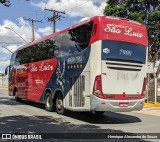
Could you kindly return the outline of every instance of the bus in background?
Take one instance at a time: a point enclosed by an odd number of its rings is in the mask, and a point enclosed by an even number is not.
[[[101,16],[97,16],[92,18],[61,31],[32,42],[16,50],[11,57],[10,65],[5,71],[9,70],[9,95],[14,96],[18,102],[22,99],[29,100],[45,104],[45,109],[48,111],[57,111],[58,114],[64,114],[66,110],[79,111],[93,111],[97,113],[102,113],[106,111],[119,112],[123,112],[143,109],[146,77],[146,68],[148,48],[148,40],[146,27],[139,23],[122,18]]]

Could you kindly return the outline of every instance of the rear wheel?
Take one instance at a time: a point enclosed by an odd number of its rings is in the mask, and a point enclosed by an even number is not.
[[[65,111],[63,103],[63,98],[61,94],[58,94],[57,98],[56,99],[56,109],[57,113],[62,115],[66,113],[66,109]]]
[[[52,97],[50,92],[48,92],[47,94],[46,92],[45,103],[45,108],[47,111],[51,111],[50,112],[55,110]]]

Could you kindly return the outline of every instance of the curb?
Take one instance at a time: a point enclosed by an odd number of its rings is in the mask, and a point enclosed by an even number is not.
[[[144,103],[144,106],[156,107],[160,107],[160,103],[155,103],[157,104],[153,103]]]
[[[0,86],[0,90],[8,90],[7,86],[6,88],[1,88]]]

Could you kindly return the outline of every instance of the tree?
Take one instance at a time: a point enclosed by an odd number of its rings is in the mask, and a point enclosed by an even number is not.
[[[107,6],[106,6],[104,11],[104,15],[111,16],[116,16],[125,18],[137,21],[146,25],[147,26],[149,41],[150,45],[152,45],[150,51],[150,60],[154,61],[155,59],[156,61],[155,57],[156,53],[158,56],[160,59],[160,54],[157,54],[157,53],[160,53],[160,36],[158,37],[156,37],[160,30],[160,0],[108,0],[107,2]],[[154,45],[153,43],[154,41]]]
[[[11,4],[9,0],[0,0],[0,3],[7,7],[9,7]]]
[[[0,0],[0,3],[7,7],[9,7],[11,4],[10,0]],[[28,1],[30,0],[25,0]]]

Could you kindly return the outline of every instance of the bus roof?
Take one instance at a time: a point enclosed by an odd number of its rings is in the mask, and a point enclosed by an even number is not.
[[[132,23],[140,25],[143,27],[143,26],[145,27],[144,25],[135,21],[124,18],[119,17],[107,16],[97,16],[93,17],[84,21],[81,22],[69,27],[70,28],[67,28],[63,30],[59,31],[55,33],[53,33],[49,35],[36,40],[29,43],[23,46],[19,47],[16,51],[20,50],[27,47],[35,44],[45,40],[53,37],[60,34],[75,28],[87,23],[93,21],[100,21],[100,20],[108,18],[109,19],[124,20],[125,20]]]

